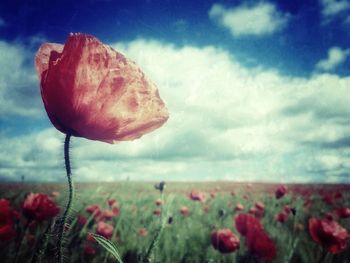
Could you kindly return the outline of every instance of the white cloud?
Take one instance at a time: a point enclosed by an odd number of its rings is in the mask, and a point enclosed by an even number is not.
[[[350,1],[348,0],[320,0],[321,10],[321,15],[322,21],[321,21],[323,25],[326,25],[335,20],[342,21],[346,24],[349,18],[350,5]]]
[[[350,53],[350,49],[342,49],[338,47],[333,47],[328,50],[328,57],[325,59],[320,60],[316,65],[316,68],[321,70],[328,71],[332,70],[343,63],[349,57]]]
[[[42,104],[40,96],[40,91],[38,79],[34,71],[34,54],[23,46],[19,44],[6,42],[0,40],[0,113],[0,117],[17,115],[24,116],[39,116],[42,108]]]
[[[288,21],[288,15],[278,11],[275,5],[267,2],[261,2],[254,5],[243,4],[237,7],[229,9],[220,4],[214,4],[209,11],[209,17],[220,25],[230,30],[231,34],[237,37],[247,35],[254,35],[259,36],[271,34],[284,28]]]
[[[170,118],[165,126],[137,140],[113,145],[76,138],[72,140],[72,154],[73,172],[75,180],[111,180],[131,178],[137,180],[222,180],[299,181],[349,181],[349,177],[343,178],[350,167],[350,110],[348,106],[350,102],[350,77],[341,77],[330,74],[316,74],[308,78],[284,76],[275,71],[261,68],[249,69],[243,67],[228,51],[209,46],[200,48],[192,46],[176,47],[170,44],[140,39],[130,42],[112,45],[137,62],[149,77],[158,85],[161,97],[165,100],[170,112]],[[63,135],[52,128],[35,134],[11,138],[5,135],[0,136],[2,148],[0,156],[0,177],[13,178],[25,174],[28,179],[61,180],[65,176],[62,153],[63,149]]]
[[[340,13],[350,9],[350,2],[347,0],[320,0],[322,9],[321,11],[323,16],[328,17],[330,17],[338,15]]]

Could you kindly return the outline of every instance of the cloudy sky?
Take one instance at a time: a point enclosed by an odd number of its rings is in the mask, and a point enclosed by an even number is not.
[[[73,137],[71,150],[75,181],[148,180],[216,180],[290,182],[350,182],[350,0],[237,1],[141,0],[40,1],[2,0],[0,7],[0,181],[18,180],[23,176],[30,181],[64,181],[63,150],[64,135],[53,128],[44,110],[33,62],[35,52],[43,42],[64,43],[69,32],[82,32],[94,35],[135,61],[157,86],[170,111],[170,118],[162,128],[137,140],[114,145]]]

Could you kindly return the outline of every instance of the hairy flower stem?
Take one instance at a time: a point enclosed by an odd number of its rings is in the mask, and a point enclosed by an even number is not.
[[[74,188],[71,176],[72,176],[70,163],[69,152],[69,145],[71,136],[72,135],[68,133],[65,138],[64,147],[64,153],[65,165],[68,183],[69,192],[68,201],[65,210],[61,219],[60,220],[58,235],[57,246],[58,250],[57,263],[63,263],[63,250],[64,252],[63,242],[65,227],[72,205],[74,193]]]

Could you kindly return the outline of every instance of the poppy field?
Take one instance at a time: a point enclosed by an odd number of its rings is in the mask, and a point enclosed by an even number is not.
[[[288,185],[232,183],[222,182],[214,183],[140,183],[126,182],[99,184],[78,183],[72,211],[65,225],[63,244],[63,256],[67,262],[241,262],[347,262],[350,257],[350,187],[346,185]],[[1,184],[0,189],[0,226],[1,262],[55,262],[56,254],[59,215],[66,202],[67,194],[64,184]],[[118,250],[119,260],[101,244],[101,240],[113,243]]]

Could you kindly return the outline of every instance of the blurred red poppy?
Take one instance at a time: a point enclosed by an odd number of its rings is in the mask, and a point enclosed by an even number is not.
[[[77,220],[78,224],[82,226],[86,224],[87,222],[87,218],[85,216],[79,215]]]
[[[189,198],[194,201],[196,201],[205,202],[206,198],[205,194],[201,192],[197,191],[193,190],[195,191],[191,191],[190,195],[189,193]]]
[[[188,207],[184,206],[182,208],[181,206],[180,212],[182,215],[186,217],[187,216],[190,214]]]
[[[95,255],[97,251],[96,250],[91,244],[86,244],[84,247],[84,251],[85,255],[91,256]]]
[[[240,203],[238,203],[235,207],[235,211],[240,211],[244,210],[244,206]]]
[[[255,203],[255,207],[259,210],[260,210],[264,211],[265,209],[265,205],[261,202],[260,201]]]
[[[246,236],[249,230],[250,231],[252,229],[262,229],[262,226],[258,218],[249,214],[241,213],[235,218],[235,225],[237,230],[241,235]]]
[[[114,199],[108,199],[107,202],[110,207],[116,206],[117,205],[117,201]]]
[[[92,214],[92,213],[96,213],[101,210],[99,205],[96,204],[92,204],[88,206],[85,208],[85,211]]]
[[[139,228],[137,232],[139,236],[143,236],[143,237],[148,235],[148,232],[146,228],[140,228],[140,230]]]
[[[10,203],[7,199],[0,199],[0,240],[3,241],[9,241],[15,238],[16,236],[16,232],[14,227],[15,221],[17,217],[17,213],[11,208]]]
[[[52,123],[59,131],[79,137],[111,143],[117,143],[118,141],[133,140],[162,126],[167,120],[169,116],[164,103],[159,96],[157,88],[144,74],[136,64],[109,46],[105,45],[93,36],[80,33],[71,33],[64,45],[49,43],[44,43],[37,52],[35,62],[41,85],[41,93],[45,108]]]
[[[273,241],[264,230],[263,228],[250,228],[246,236],[246,245],[250,252],[258,258],[264,260],[274,260],[276,256],[277,253],[275,244]]]
[[[335,210],[336,213],[339,217],[344,218],[349,218],[350,216],[350,208],[345,208],[345,207],[343,208],[339,208]]]
[[[280,185],[276,190],[275,195],[276,199],[280,199],[281,198],[286,194],[288,190],[287,186],[283,185]]]
[[[113,226],[107,223],[103,222],[99,222],[97,223],[96,232],[97,234],[102,236],[106,238],[106,239],[110,239],[112,237],[114,228]]]
[[[110,220],[115,217],[119,215],[119,209],[115,207],[113,207],[112,210],[99,210],[95,215],[95,221],[97,222],[106,220]]]
[[[283,212],[280,212],[282,213],[278,213],[275,217],[275,220],[282,223],[286,222],[288,219],[288,215]]]
[[[309,231],[311,236],[314,241],[323,247],[327,249],[330,253],[335,254],[340,252],[344,250],[347,246],[349,239],[350,241],[350,236],[349,232],[335,221],[336,220],[325,219],[309,218]]]
[[[337,192],[334,194],[334,198],[338,200],[340,200],[344,197],[343,196],[341,192]]]
[[[161,209],[157,208],[153,211],[153,213],[154,215],[159,216],[160,216],[161,212]]]
[[[55,198],[60,196],[60,192],[56,191],[53,191],[51,194],[52,197]]]
[[[239,249],[240,243],[238,237],[234,235],[230,229],[225,228],[213,232],[211,235],[211,242],[214,248],[220,252],[223,253],[229,253],[233,252],[238,249]]]
[[[284,213],[286,213],[288,215],[292,212],[292,208],[291,208],[287,205],[285,205],[283,209]]]
[[[51,219],[58,215],[60,211],[60,209],[56,204],[56,203],[51,200],[46,194],[40,193],[30,193],[26,198],[22,206],[23,212],[26,217],[30,220],[42,221]]]

